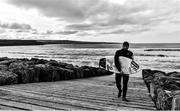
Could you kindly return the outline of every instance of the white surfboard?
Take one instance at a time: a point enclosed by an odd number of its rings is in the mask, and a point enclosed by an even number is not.
[[[141,69],[139,65],[134,61],[133,60],[126,57],[120,56],[119,59],[119,61],[121,65],[121,69],[123,74],[134,74],[140,71]],[[115,58],[111,56],[107,56],[104,58],[100,59],[99,66],[105,69],[115,73],[119,73],[119,71],[117,69],[115,65],[114,59]]]

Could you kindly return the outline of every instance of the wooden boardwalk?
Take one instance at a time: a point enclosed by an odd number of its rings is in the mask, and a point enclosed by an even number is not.
[[[114,77],[113,75],[110,76],[97,77],[93,78],[81,79],[65,81],[52,82],[40,83],[22,84],[5,86],[0,86],[0,110],[15,110],[13,109],[20,110],[47,110],[118,110],[155,110],[154,104],[149,97],[147,90],[141,78],[130,78],[129,87],[127,97],[131,102],[125,102],[118,98],[117,97],[117,90],[115,86]]]

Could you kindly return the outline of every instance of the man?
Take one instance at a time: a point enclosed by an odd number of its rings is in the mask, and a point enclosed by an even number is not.
[[[120,57],[124,57],[129,59],[133,59],[133,53],[127,49],[129,49],[129,44],[128,42],[124,42],[122,46],[122,49],[121,50],[117,50],[114,57],[115,65],[119,72],[120,73],[116,73],[115,77],[116,83],[116,85],[119,91],[118,96],[119,99],[121,96],[122,91],[123,93],[122,100],[128,102],[127,98],[126,100],[127,87],[129,78],[129,74],[125,73],[125,71],[123,71],[124,66],[125,62],[124,65],[122,60],[120,64],[119,56]],[[123,78],[123,91],[121,88],[121,78]]]

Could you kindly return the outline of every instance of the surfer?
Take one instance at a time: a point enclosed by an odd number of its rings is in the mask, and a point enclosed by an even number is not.
[[[126,61],[120,60],[119,57],[122,57],[130,59],[134,60],[133,59],[133,53],[127,49],[129,49],[129,44],[128,42],[124,42],[122,46],[122,49],[121,50],[117,50],[115,54],[114,59],[115,65],[119,72],[120,73],[116,73],[115,75],[116,85],[119,91],[118,96],[119,99],[121,96],[121,94],[123,91],[122,100],[128,102],[128,100],[126,98],[127,88],[128,86],[129,74],[125,72],[128,72],[126,71],[128,66],[126,68]],[[121,89],[121,80],[123,77],[123,89]]]

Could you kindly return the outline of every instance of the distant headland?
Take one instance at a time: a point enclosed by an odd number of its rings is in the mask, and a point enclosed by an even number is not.
[[[121,43],[113,42],[97,42],[81,41],[65,40],[0,40],[0,46],[14,46],[29,45],[39,45],[54,44],[119,44]]]

